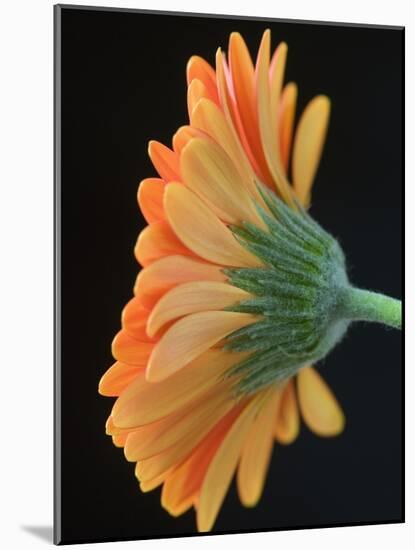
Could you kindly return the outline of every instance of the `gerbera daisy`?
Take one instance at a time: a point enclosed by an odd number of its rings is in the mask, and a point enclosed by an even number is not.
[[[321,95],[309,101],[294,131],[297,90],[295,83],[283,84],[287,45],[280,44],[271,58],[270,31],[264,32],[255,66],[240,34],[231,34],[227,59],[218,49],[215,70],[201,57],[190,58],[187,68],[189,124],[180,128],[173,137],[172,149],[151,140],[148,153],[160,177],[142,180],[138,192],[138,202],[148,225],[139,235],[134,254],[142,267],[135,283],[134,296],[122,312],[122,328],[113,341],[112,351],[116,361],[99,382],[100,394],[118,397],[105,427],[117,447],[123,447],[127,461],[137,462],[135,472],[144,493],[162,485],[161,504],[174,517],[195,507],[198,531],[211,530],[234,474],[241,503],[253,507],[261,496],[274,443],[291,444],[299,434],[300,416],[315,434],[325,437],[339,435],[346,422],[339,403],[312,364],[325,356],[340,341],[352,319],[366,319],[400,327],[400,301],[349,286],[344,256],[336,240],[311,219],[306,210],[325,139],[330,109],[329,98]]]

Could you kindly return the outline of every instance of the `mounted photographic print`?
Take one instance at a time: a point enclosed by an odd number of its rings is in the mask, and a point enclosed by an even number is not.
[[[402,276],[403,84],[404,32],[403,28],[268,19],[236,17],[55,5],[56,291],[55,450],[55,540],[58,544],[403,522],[403,385],[401,280]]]

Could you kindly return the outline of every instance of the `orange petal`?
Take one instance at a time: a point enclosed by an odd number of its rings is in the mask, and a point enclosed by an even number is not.
[[[184,283],[194,281],[213,281],[222,282],[226,281],[226,277],[222,272],[221,267],[191,258],[185,256],[173,255],[162,258],[143,269],[138,275],[135,286],[134,291],[140,301],[146,307],[151,309],[163,294],[175,286]]]
[[[106,425],[106,434],[114,436],[112,435],[128,434],[133,432],[136,428],[121,428],[115,425],[114,420],[113,422],[113,417],[110,415],[107,420]]]
[[[284,87],[281,97],[278,119],[278,126],[281,160],[286,173],[287,173],[288,169],[291,148],[294,122],[298,90],[296,84],[291,82]]]
[[[207,134],[223,148],[232,160],[234,165],[239,173],[239,178],[243,183],[244,187],[250,192],[253,197],[258,198],[258,193],[254,182],[255,180],[254,173],[242,148],[239,141],[235,135],[233,128],[229,123],[221,109],[217,105],[205,98],[201,98],[193,110],[191,119],[192,127],[198,128]]]
[[[145,493],[153,490],[162,484],[168,477],[173,469],[173,468],[164,472],[160,475],[149,480],[144,480],[140,481],[140,490]],[[138,467],[136,465],[136,477],[137,475],[137,471]]]
[[[133,380],[142,372],[142,368],[122,363],[117,361],[105,372],[100,381],[98,390],[101,395],[108,396],[118,396],[130,383]]]
[[[188,459],[176,468],[167,479],[163,487],[162,496],[162,505],[171,512],[177,510],[182,502],[198,493],[205,475],[210,463],[223,439],[235,420],[239,415],[242,409],[241,405],[237,405],[228,414],[224,416],[194,450]]]
[[[188,87],[187,94],[187,103],[188,107],[189,119],[191,119],[193,110],[198,101],[202,98],[208,96],[207,90],[203,82],[196,78],[191,81]]]
[[[254,68],[250,54],[243,38],[239,33],[235,32],[230,34],[229,45],[229,64],[234,92],[238,105],[242,120],[244,123],[244,127],[255,128],[256,124],[255,92],[254,89]]]
[[[274,123],[278,122],[278,113],[280,108],[281,94],[283,83],[288,48],[286,43],[282,42],[278,46],[273,54],[271,62],[269,66],[269,73],[270,105],[272,121]],[[279,143],[279,134],[277,131],[277,143]],[[276,154],[278,157],[278,150]],[[270,37],[270,31],[269,33],[269,39]],[[278,159],[280,161],[279,156]]]
[[[221,107],[228,125],[240,150],[241,154],[249,159],[249,163],[256,174],[260,176],[263,182],[266,178],[262,175],[255,158],[251,150],[245,134],[237,107],[231,93],[232,83],[229,76],[227,76],[228,70],[225,58],[220,48],[219,48],[216,54],[216,69],[218,90],[220,99]],[[246,170],[242,164],[241,169]]]
[[[136,427],[155,422],[169,415],[193,402],[220,382],[225,372],[235,364],[246,356],[246,354],[238,354],[224,351],[220,349],[213,349],[204,353],[181,370],[171,376],[167,380],[154,384],[146,381],[144,373],[140,373],[137,377],[125,390],[115,402],[112,413],[113,420],[117,427],[126,428]]]
[[[179,158],[176,153],[164,145],[156,141],[149,141],[148,153],[154,166],[162,178],[167,182],[180,180]]]
[[[150,312],[142,305],[141,301],[138,297],[134,297],[127,303],[122,312],[122,327],[134,338],[140,341],[151,341],[147,334],[146,329],[147,321]]]
[[[193,255],[191,251],[179,240],[167,221],[160,221],[152,224],[146,227],[140,234],[137,241],[134,252],[137,260],[142,266],[146,266],[165,256],[181,254],[182,255]]]
[[[290,380],[283,391],[282,398],[275,425],[275,429],[274,433],[277,440],[283,444],[290,444],[298,437],[300,426],[300,421],[298,407],[295,393],[295,389],[293,380]]]
[[[175,444],[164,451],[150,458],[138,462],[137,471],[137,475],[140,481],[151,479],[160,475],[167,470],[182,463],[194,450],[200,442],[220,419],[221,417],[225,415],[234,402],[230,400],[223,403],[215,409],[209,409],[210,416],[204,420],[204,424],[198,428],[189,432]]]
[[[155,423],[140,427],[131,433],[125,447],[125,457],[130,461],[146,460],[167,450],[192,435],[195,446],[218,420],[229,411],[233,404],[228,387],[230,383],[219,385],[203,395],[198,401],[193,402],[186,407],[166,417]]]
[[[298,372],[297,379],[298,398],[301,412],[304,420],[310,429],[319,436],[326,437],[334,436],[339,434],[344,430],[345,420],[344,414],[333,393],[316,370],[311,367],[305,367]]]
[[[256,505],[262,493],[271,457],[274,442],[273,433],[275,418],[280,403],[281,395],[281,390],[278,388],[273,388],[268,394],[267,398],[255,419],[245,441],[237,474],[237,481],[238,493],[242,503],[245,506],[251,507]]]
[[[198,129],[191,126],[181,126],[174,135],[172,141],[174,150],[176,154],[180,155],[183,149],[192,138],[198,137],[202,138],[209,139],[209,136],[202,131]]]
[[[326,96],[320,95],[311,100],[306,107],[301,117],[297,127],[294,141],[292,166],[293,180],[295,191],[299,199],[303,204],[308,205],[310,199],[311,189],[320,160],[327,131],[328,123],[330,112],[330,101]]]
[[[154,344],[146,342],[141,342],[132,337],[125,330],[121,330],[115,337],[112,343],[112,355],[119,361],[130,365],[141,366],[145,366],[154,346]]]
[[[250,267],[263,265],[260,260],[241,246],[224,223],[220,221],[210,208],[206,205],[193,193],[182,185],[171,184],[166,188],[164,204],[168,219],[175,233],[184,244],[197,255],[206,260],[219,264],[230,266]]]
[[[128,436],[128,434],[121,434],[113,436],[112,435],[112,440],[114,445],[117,447],[121,448],[124,447],[125,444]]]
[[[214,213],[224,221],[228,223],[239,224],[243,221],[249,221],[261,227],[266,227],[256,209],[251,197],[239,175],[238,171],[230,158],[224,150],[214,142],[201,139],[193,139],[184,149],[181,156],[181,172],[185,184],[208,204]]]
[[[258,394],[246,407],[236,420],[228,432],[210,464],[203,482],[200,493],[197,514],[197,526],[199,531],[203,532],[211,530],[223,501],[235,471],[240,454],[246,437],[263,398],[263,394]]]
[[[183,316],[202,311],[207,311],[220,310],[248,299],[252,296],[248,293],[229,284],[217,282],[203,282],[186,283],[175,287],[165,294],[158,302],[152,311],[148,319],[147,328],[147,332],[150,337],[154,336],[161,327],[173,320]]]
[[[258,129],[258,123],[257,110],[255,98],[255,73],[253,64],[247,47],[242,37],[239,33],[235,32],[231,34],[229,42],[229,61],[233,87],[237,106],[237,110],[239,115],[249,148],[247,152],[249,156],[250,150],[259,168],[262,181],[269,182],[269,171],[267,166],[262,148],[260,136]]]
[[[255,173],[265,183],[267,175],[262,174],[257,161],[252,151],[245,133],[241,118],[235,98],[231,76],[226,62],[225,55],[219,48],[216,54],[216,73],[220,102],[227,121],[241,146],[243,153],[248,159],[251,166]]]
[[[209,311],[189,315],[181,319],[168,329],[155,346],[149,360],[146,375],[148,380],[154,382],[161,381],[180,369],[234,331],[257,321],[258,317],[248,314],[219,311]]]
[[[169,481],[177,477],[177,475],[174,470],[173,473],[168,477],[166,481],[163,485],[161,496],[161,504],[164,509],[170,513],[173,517],[177,517],[181,515],[191,508],[193,505],[194,494],[187,495],[181,498],[175,497],[174,503],[170,497],[173,493],[172,491],[168,497],[165,497]]]
[[[187,75],[187,81],[188,85],[195,79],[201,80],[209,94],[210,98],[217,103],[219,103],[216,85],[216,77],[214,69],[202,58],[198,56],[192,56],[188,62],[186,71]]]
[[[150,223],[156,222],[164,219],[165,217],[163,209],[163,197],[165,185],[163,180],[156,178],[146,178],[140,184],[138,190],[138,202],[142,213],[147,222]]]
[[[264,32],[259,51],[257,62],[257,103],[261,140],[267,164],[278,192],[288,205],[293,205],[292,192],[283,170],[279,155],[278,135],[275,131],[275,127],[271,121],[277,120],[277,116],[273,119],[273,113],[271,109],[271,96],[269,79],[270,35],[270,30]],[[273,82],[273,102],[279,94],[278,89],[281,85],[282,75],[284,69],[286,52],[286,45],[283,43],[278,47],[274,70],[275,78]]]
[[[173,507],[163,506],[169,513],[172,517],[177,517],[183,514],[189,510],[193,505],[193,503],[194,495],[190,495],[187,499],[180,501],[180,503]],[[163,485],[163,489],[164,491],[164,487]]]

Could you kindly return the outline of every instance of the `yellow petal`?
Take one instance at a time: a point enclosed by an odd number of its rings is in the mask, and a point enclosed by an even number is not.
[[[298,92],[296,84],[291,82],[284,87],[281,98],[280,104],[278,128],[281,159],[286,175],[287,174],[289,163],[295,115],[297,98]]]
[[[241,246],[227,227],[193,192],[181,185],[171,183],[166,189],[164,200],[164,206],[169,221],[178,238],[191,250],[202,258],[215,263],[229,266],[250,267],[263,265],[259,259]]]
[[[290,444],[298,437],[300,426],[300,421],[298,407],[295,393],[295,389],[293,380],[290,380],[283,391],[282,397],[279,410],[277,414],[275,426],[275,436],[279,443],[286,444]]]
[[[164,181],[158,178],[146,178],[140,184],[138,190],[138,202],[142,213],[147,222],[151,223],[165,219],[163,208],[163,197],[165,186]]]
[[[257,321],[257,317],[249,314],[218,311],[209,311],[189,315],[181,319],[168,329],[155,346],[149,360],[146,373],[147,379],[152,382],[158,382],[170,376],[234,331]]]
[[[197,512],[197,527],[200,532],[210,531],[212,528],[229,486],[235,471],[244,442],[258,409],[263,399],[263,395],[259,394],[250,402],[239,416],[225,437],[210,465],[208,469],[201,488]]]
[[[134,252],[137,260],[142,266],[146,266],[165,256],[181,254],[182,255],[193,255],[191,251],[179,240],[167,221],[160,221],[147,226],[140,234],[137,241]]]
[[[312,186],[320,160],[326,135],[330,111],[330,100],[325,96],[320,95],[311,100],[306,107],[300,119],[294,140],[292,170],[293,174],[293,180],[295,191],[299,199],[304,205],[308,205]]]
[[[269,29],[264,33],[258,54],[257,65],[257,102],[259,125],[262,144],[267,164],[279,193],[288,205],[293,205],[293,201],[291,189],[282,168],[279,153],[278,135],[272,122],[276,117],[273,120],[273,114],[271,108],[271,101],[269,77],[270,35]],[[279,96],[279,88],[281,84],[285,61],[287,47],[283,42],[279,47],[275,63],[274,74],[276,75],[274,79],[273,101],[275,101],[275,97]]]
[[[136,427],[157,421],[187,405],[219,383],[224,373],[236,363],[244,358],[247,354],[240,354],[224,351],[220,349],[213,349],[204,353],[181,370],[171,376],[167,380],[154,384],[147,381],[144,373],[138,375],[135,379],[123,392],[115,403],[112,413],[114,423],[120,427]]]
[[[218,266],[189,257],[177,255],[172,255],[161,258],[143,269],[139,274],[136,281],[134,292],[139,300],[146,308],[151,309],[164,293],[177,285],[188,282],[195,281],[213,281],[222,282],[226,281],[226,277],[222,272],[221,266]]]
[[[237,475],[237,481],[238,493],[242,503],[244,506],[251,507],[256,505],[262,493],[271,457],[274,441],[273,432],[275,423],[275,419],[281,398],[281,391],[278,387],[271,391],[254,421],[245,441],[243,448]]]
[[[211,282],[203,282],[186,283],[175,287],[168,292],[157,302],[148,319],[147,328],[147,333],[150,337],[155,335],[160,328],[164,326],[168,322],[183,316],[202,311],[208,311],[221,310],[231,305],[235,305],[241,301],[246,300],[252,297],[250,294],[227,283]]]
[[[343,431],[345,423],[345,418],[341,408],[329,387],[315,369],[311,367],[305,367],[298,372],[297,381],[298,396],[300,408],[304,420],[310,429],[319,436],[328,437],[337,435]]]
[[[232,160],[222,148],[214,142],[201,139],[193,139],[184,149],[181,156],[181,170],[183,179],[187,186],[206,202],[217,216],[227,223],[238,224],[244,221],[249,221],[261,227],[266,227],[256,209],[249,193],[246,189]]]
[[[156,141],[149,141],[148,153],[154,166],[162,178],[167,182],[180,180],[179,160],[178,155],[164,145]]]

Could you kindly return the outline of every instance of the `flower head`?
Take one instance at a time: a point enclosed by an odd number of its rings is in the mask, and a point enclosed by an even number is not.
[[[313,221],[306,212],[327,129],[330,107],[328,97],[318,95],[306,106],[294,131],[297,90],[295,83],[283,84],[287,46],[282,42],[270,59],[270,31],[264,32],[255,66],[241,36],[234,32],[229,39],[228,63],[220,49],[217,53],[215,70],[201,57],[191,57],[187,67],[189,123],[174,134],[172,149],[152,140],[149,155],[160,177],[143,180],[138,188],[138,203],[149,225],[139,235],[134,254],[142,267],[134,288],[134,296],[122,312],[122,328],[111,346],[116,362],[102,377],[99,390],[103,395],[118,397],[107,423],[107,431],[129,460],[136,463],[136,476],[144,493],[162,485],[161,503],[175,517],[194,507],[199,531],[211,530],[235,472],[241,504],[253,507],[261,496],[274,443],[291,444],[299,434],[300,412],[307,426],[319,436],[337,436],[344,428],[344,415],[331,391],[311,364],[325,356],[343,335],[350,321],[338,314],[341,290],[347,283],[344,256],[337,242]]]

